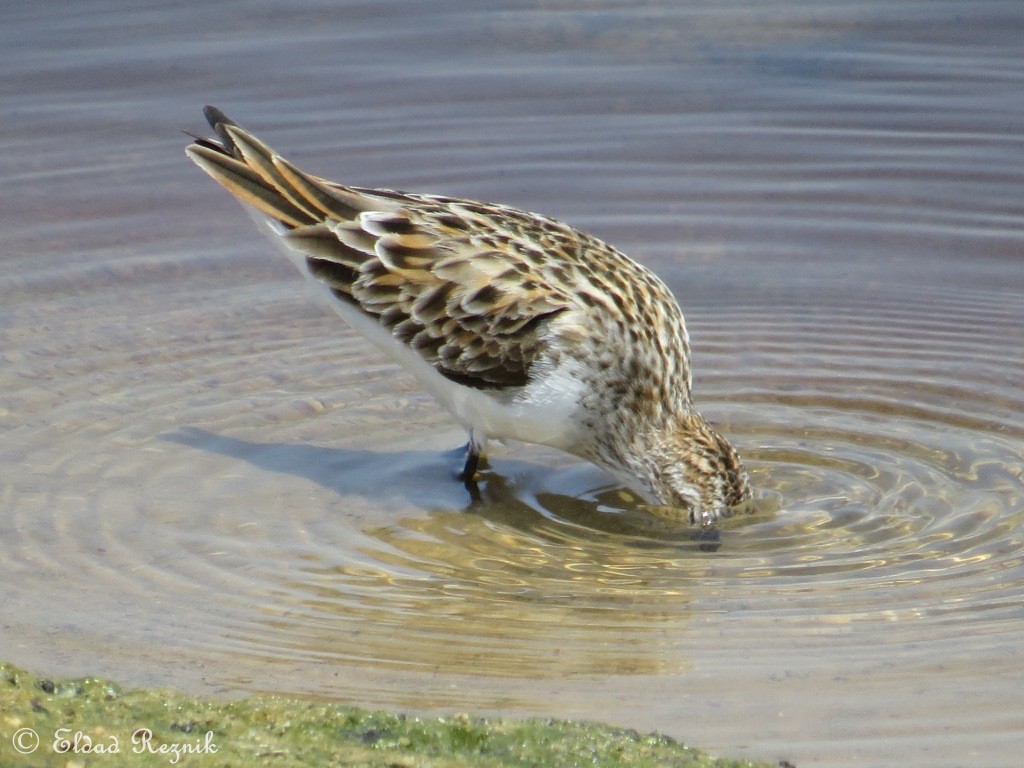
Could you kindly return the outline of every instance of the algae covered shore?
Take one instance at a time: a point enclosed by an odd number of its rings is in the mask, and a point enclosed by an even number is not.
[[[614,766],[700,768],[763,768],[769,764],[713,757],[664,736],[592,724],[536,719],[519,720],[471,717],[463,714],[430,718],[364,710],[348,706],[262,695],[228,703],[211,702],[168,691],[126,690],[110,682],[91,678],[55,681],[36,676],[0,662],[0,766],[15,768],[26,766],[85,768],[92,766],[271,766],[277,767],[314,766],[477,768],[587,766],[601,768]]]

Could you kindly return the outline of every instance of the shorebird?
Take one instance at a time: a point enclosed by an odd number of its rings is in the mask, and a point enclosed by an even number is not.
[[[682,311],[665,284],[649,270],[597,238],[551,218],[502,205],[434,195],[343,185],[301,171],[213,106],[203,110],[216,138],[193,137],[187,156],[263,220],[300,270],[324,289],[334,309],[357,331],[405,367],[470,433],[463,479],[470,490],[489,437],[550,445],[594,463],[651,502],[682,509],[691,523],[709,525],[730,507],[751,496],[749,481],[736,450],[693,408],[689,340]]]

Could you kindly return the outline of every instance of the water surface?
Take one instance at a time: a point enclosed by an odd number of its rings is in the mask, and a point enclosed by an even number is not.
[[[469,2],[294,3],[278,10],[254,3],[129,4],[102,1],[22,4],[2,25],[0,280],[0,657],[50,674],[91,674],[207,692],[277,691],[425,711],[467,710],[581,717],[664,731],[727,752],[825,766],[1014,766],[1024,748],[1024,532],[1024,135],[1024,14],[1015,2],[693,3],[511,2],[485,9]],[[563,218],[614,243],[663,275],[684,306],[694,347],[696,401],[741,450],[770,511],[725,524],[714,552],[683,530],[643,518],[630,496],[595,468],[550,450],[516,444],[497,454],[475,503],[455,480],[463,434],[426,395],[328,313],[231,200],[184,158],[182,128],[200,132],[202,104],[216,103],[310,171],[354,183],[498,200]]]

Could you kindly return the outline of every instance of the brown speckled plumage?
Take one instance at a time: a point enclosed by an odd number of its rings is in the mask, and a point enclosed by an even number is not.
[[[268,218],[307,274],[328,289],[340,313],[369,336],[388,331],[374,341],[403,361],[470,431],[473,443],[482,446],[487,437],[508,437],[553,445],[596,463],[658,502],[687,507],[693,520],[707,523],[751,493],[736,451],[692,408],[689,346],[682,313],[665,285],[655,275],[605,243],[556,220],[504,206],[443,197],[339,185],[300,171],[213,107],[205,113],[219,140],[198,138],[187,150],[191,158],[229,191]]]

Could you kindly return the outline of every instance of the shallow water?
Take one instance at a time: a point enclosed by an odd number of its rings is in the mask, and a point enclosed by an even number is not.
[[[727,752],[825,766],[1013,766],[1024,748],[1024,479],[1024,98],[1024,11],[1014,2],[692,3],[512,2],[492,11],[455,2],[295,3],[276,11],[259,4],[24,3],[1,27],[0,174],[6,193],[0,216],[0,657],[55,675],[99,673],[127,682],[231,693],[258,690],[321,695],[378,706],[554,714],[653,728]],[[427,397],[323,308],[231,200],[183,158],[181,128],[203,131],[199,107],[214,102],[311,171],[345,181],[498,200],[561,217],[608,239],[662,274],[682,303],[693,339],[697,404],[741,450],[770,512],[728,522],[714,551],[683,531],[643,518],[628,495],[596,469],[550,450],[516,444],[496,455],[476,503],[455,480],[463,434]]]

